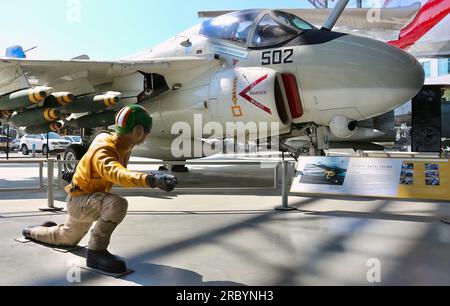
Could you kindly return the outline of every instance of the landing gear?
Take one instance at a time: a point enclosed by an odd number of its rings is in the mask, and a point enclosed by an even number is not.
[[[76,167],[76,162],[81,160],[84,155],[86,154],[87,150],[88,149],[81,145],[70,145],[66,150],[64,154],[63,160],[66,161],[71,162],[69,163],[64,164],[64,167],[65,171],[75,171]]]
[[[322,130],[314,124],[308,124],[306,125],[300,126],[295,129],[288,135],[284,135],[280,140],[280,151],[290,154],[296,161],[301,156],[324,156],[324,151],[328,146],[328,140],[322,134]],[[288,144],[288,140],[299,137],[302,139],[300,141],[301,145],[294,145]]]
[[[293,158],[297,161],[300,156],[304,155],[304,151],[300,148],[298,149],[287,144],[286,144],[284,140],[280,140],[280,150],[283,154],[286,153],[290,154],[292,158]]]

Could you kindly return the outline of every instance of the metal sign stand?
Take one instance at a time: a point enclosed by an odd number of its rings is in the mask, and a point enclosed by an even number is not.
[[[289,197],[288,184],[288,176],[289,162],[285,160],[285,154],[283,151],[282,156],[282,205],[280,206],[275,207],[276,212],[277,211],[286,212],[297,210],[297,208],[292,206],[289,206],[289,200],[288,195]]]
[[[40,211],[49,212],[57,212],[63,210],[63,208],[59,208],[54,206],[54,160],[48,160],[47,163],[47,193],[48,207],[41,208],[39,209]]]
[[[10,135],[10,127],[11,126],[7,125],[7,140],[6,155],[6,159],[9,160],[9,149],[10,141],[9,143]]]
[[[47,142],[46,146],[47,144],[46,158],[48,161],[49,157],[49,133],[47,133]]]
[[[449,217],[445,217],[441,218],[441,222],[445,223],[446,224],[450,225],[450,215]]]

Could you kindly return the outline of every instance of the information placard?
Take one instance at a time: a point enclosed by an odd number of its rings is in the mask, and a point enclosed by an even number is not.
[[[291,193],[346,195],[380,197],[415,199],[450,200],[450,162],[446,160],[440,160],[420,161],[404,159],[372,158],[326,157],[306,157],[300,159],[291,189]]]

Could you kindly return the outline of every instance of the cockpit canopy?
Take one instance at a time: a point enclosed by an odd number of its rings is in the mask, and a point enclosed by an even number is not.
[[[245,46],[259,48],[270,47],[287,41],[299,35],[306,30],[314,29],[314,27],[300,18],[292,14],[281,11],[255,10],[245,10],[231,13],[208,20],[201,25],[200,34],[210,38],[224,40]]]

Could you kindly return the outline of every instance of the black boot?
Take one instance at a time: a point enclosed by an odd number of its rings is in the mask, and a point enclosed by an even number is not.
[[[22,234],[26,239],[32,239],[31,237],[31,233],[32,229],[36,228],[37,227],[46,227],[48,228],[57,226],[57,224],[53,222],[46,222],[46,223],[39,225],[31,226],[27,228],[23,229]]]
[[[127,272],[127,268],[125,262],[119,259],[110,253],[106,250],[102,251],[94,251],[88,249],[86,258],[87,262],[87,266],[90,268],[97,269],[109,273],[118,274]]]

